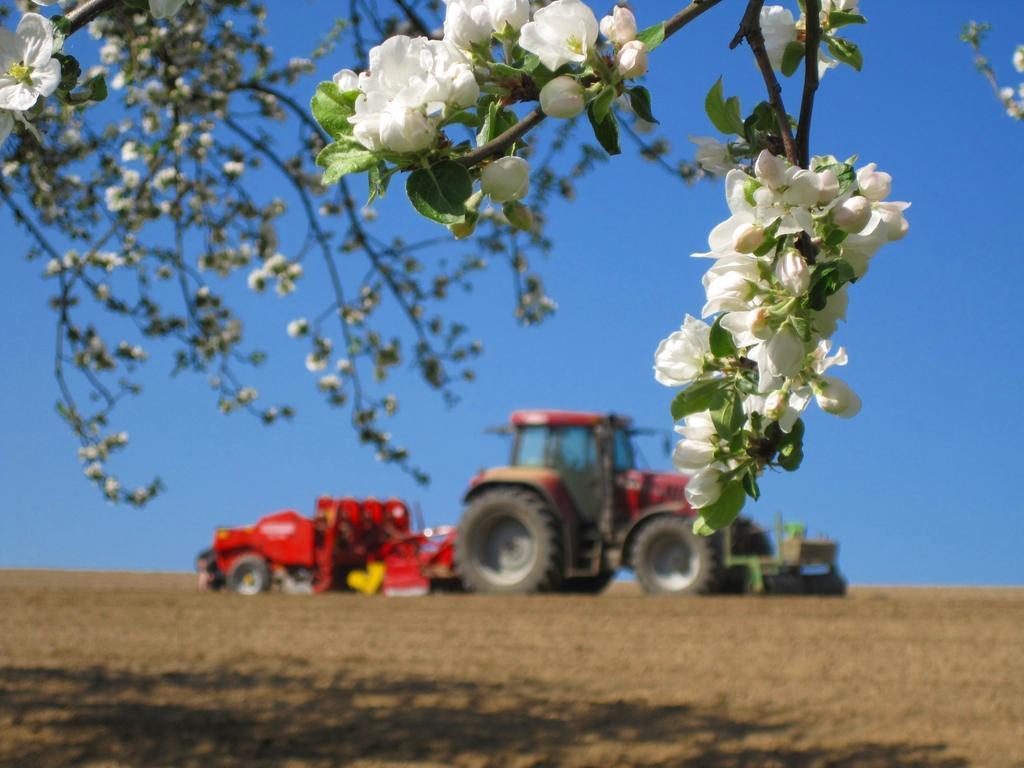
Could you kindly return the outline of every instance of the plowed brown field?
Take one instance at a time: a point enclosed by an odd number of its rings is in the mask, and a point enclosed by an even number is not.
[[[252,598],[194,592],[191,576],[102,574],[0,571],[0,765],[20,768],[193,766],[207,768],[234,766],[713,766],[1024,766],[1024,590],[861,588],[845,599],[785,598],[652,599],[623,584],[598,598],[563,596],[508,598],[442,595],[419,599],[270,595]]]

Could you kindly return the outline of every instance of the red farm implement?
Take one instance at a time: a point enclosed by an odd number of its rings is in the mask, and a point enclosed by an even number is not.
[[[199,555],[200,587],[216,589],[222,586],[245,595],[268,591],[275,584],[289,592],[317,592],[346,589],[394,595],[427,593],[433,581],[439,583],[455,578],[452,569],[454,529],[449,527],[412,532],[408,505],[394,498],[389,500],[320,497],[312,520],[291,509],[265,516],[254,525],[237,528],[221,528],[216,531],[213,546]]]

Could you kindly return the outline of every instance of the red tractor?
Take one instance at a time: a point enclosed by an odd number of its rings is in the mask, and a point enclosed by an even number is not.
[[[263,518],[255,527],[218,530],[213,549],[201,556],[201,576],[211,587],[223,582],[236,591],[263,591],[275,576],[285,587],[304,586],[316,591],[343,587],[397,594],[456,584],[469,591],[488,593],[572,592],[595,593],[605,588],[620,568],[631,568],[647,593],[683,595],[727,591],[844,594],[845,584],[836,567],[836,542],[805,537],[801,526],[777,527],[778,555],[765,531],[744,517],[713,537],[699,537],[691,531],[695,513],[685,500],[686,478],[674,472],[654,472],[636,468],[630,420],[617,415],[545,410],[514,411],[507,432],[514,437],[509,466],[486,470],[474,477],[464,498],[466,507],[458,527],[411,532],[407,507],[402,502],[321,498],[312,521],[290,511]]]
[[[731,573],[726,554],[768,556],[772,546],[762,530],[747,520],[738,520],[729,536],[729,552],[724,551],[725,536],[699,537],[691,531],[695,514],[685,499],[686,478],[677,473],[644,471],[636,467],[630,419],[616,415],[544,410],[517,411],[510,416],[513,445],[510,466],[483,471],[472,480],[455,543],[455,568],[464,586],[472,591],[517,593],[540,591],[600,592],[622,567],[631,568],[644,591],[654,594],[691,594],[713,592],[743,585],[741,573]]]

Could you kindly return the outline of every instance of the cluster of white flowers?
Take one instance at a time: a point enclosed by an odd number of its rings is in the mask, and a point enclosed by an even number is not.
[[[806,28],[806,17],[796,18],[790,9],[780,5],[772,5],[761,8],[760,24],[768,57],[774,69],[791,75],[784,63],[791,55],[794,62],[803,57],[804,39]],[[852,23],[865,23],[859,12],[859,0],[826,0],[822,4],[819,19],[827,48],[844,62],[859,67],[857,60],[859,53],[853,44],[832,34],[834,30]],[[818,52],[818,62],[819,76],[823,76],[828,70],[838,65],[839,61],[826,55],[822,46]]]
[[[303,267],[297,262],[291,262],[282,254],[276,253],[265,260],[261,266],[249,273],[247,280],[249,288],[257,292],[263,292],[270,281],[276,280],[276,292],[283,296],[292,293],[295,288],[295,281],[303,275]]]
[[[314,114],[340,143],[327,148],[317,161],[326,168],[325,184],[347,173],[377,168],[386,161],[407,169],[430,157],[444,159],[469,149],[464,145],[453,148],[443,128],[456,122],[478,127],[477,145],[486,143],[517,119],[504,108],[513,102],[537,100],[546,116],[572,119],[592,104],[601,103],[597,121],[604,120],[614,98],[630,90],[626,83],[647,73],[648,47],[638,36],[636,20],[628,8],[618,7],[600,22],[582,0],[556,0],[532,13],[530,0],[446,0],[443,40],[395,35],[370,51],[367,71],[340,70],[333,78],[334,94],[325,99],[320,113],[314,99]],[[461,221],[447,220],[424,205],[417,210],[450,226],[458,238],[473,232],[483,195],[504,206],[505,219],[524,230],[532,227],[532,217],[519,203],[529,189],[529,165],[509,148],[508,153],[479,167],[480,193],[462,196],[468,187],[464,182],[458,188],[466,214]]]
[[[1007,85],[999,89],[998,94],[1009,116],[1024,121],[1024,81],[1015,89]],[[1013,54],[1012,61],[1014,67],[1018,73],[1024,73],[1024,45],[1018,45]]]
[[[0,27],[0,145],[8,137],[16,124],[20,124],[29,132],[36,133],[24,114],[35,106],[38,101],[54,94],[61,82],[62,72],[61,62],[54,54],[59,54],[63,43],[63,35],[57,33],[52,22],[40,14],[29,12],[22,16],[14,32]],[[155,18],[167,18],[177,13],[189,0],[150,0],[150,10]],[[38,6],[50,6],[56,4],[59,0],[32,0]],[[107,59],[114,53],[106,47],[100,51],[101,59]]]
[[[727,494],[732,517],[742,504],[743,490],[756,497],[756,479],[769,463],[793,470],[800,458],[802,429],[797,420],[813,398],[824,411],[843,417],[856,415],[861,401],[844,382],[826,373],[831,367],[845,365],[848,357],[841,347],[832,355],[830,338],[846,314],[848,285],[866,274],[870,260],[883,244],[903,238],[909,228],[903,214],[909,203],[888,201],[892,178],[871,163],[855,170],[852,164],[829,157],[814,157],[808,169],[799,168],[766,150],[761,152],[751,169],[730,169],[724,182],[731,216],[712,230],[709,237],[710,252],[693,255],[714,260],[703,279],[707,300],[701,316],[714,319],[713,326],[687,315],[682,327],[660,343],[655,355],[655,378],[666,386],[687,387],[676,399],[674,414],[685,418],[673,462],[691,477],[685,494],[693,508],[715,512],[714,506]]]

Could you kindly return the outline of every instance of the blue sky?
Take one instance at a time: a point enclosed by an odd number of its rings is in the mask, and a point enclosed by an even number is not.
[[[268,401],[292,401],[300,410],[295,421],[268,429],[245,416],[221,417],[203,380],[186,376],[171,380],[159,353],[145,375],[145,394],[119,408],[114,423],[132,434],[132,448],[113,465],[126,479],[144,480],[157,470],[169,489],[144,511],[111,507],[84,481],[69,433],[53,412],[51,288],[38,279],[43,265],[22,260],[25,241],[5,212],[0,212],[7,253],[0,288],[0,352],[5,374],[0,381],[0,567],[187,569],[217,524],[242,524],[281,507],[311,512],[317,494],[396,495],[421,504],[428,523],[456,522],[466,481],[478,468],[503,462],[508,448],[501,438],[482,433],[517,407],[558,407],[628,412],[642,425],[668,429],[670,391],[653,382],[650,359],[658,341],[703,304],[699,279],[706,265],[687,256],[704,248],[707,231],[727,215],[720,183],[704,183],[688,189],[629,152],[589,175],[573,203],[556,202],[548,213],[556,248],[540,268],[560,311],[540,328],[520,329],[513,320],[511,278],[496,264],[473,292],[452,302],[486,346],[475,383],[461,387],[462,403],[450,409],[401,370],[392,387],[402,398],[402,411],[388,425],[432,473],[433,483],[423,489],[358,445],[343,414],[324,407],[302,362],[307,349],[285,336],[286,321],[319,308],[322,288],[308,278],[291,297],[251,296],[240,275],[226,291],[248,312],[250,335],[272,358],[253,379]],[[1019,584],[1024,525],[1017,478],[1024,360],[1019,307],[1024,126],[1004,116],[956,35],[970,12],[996,25],[988,49],[1006,80],[1013,46],[1023,36],[1018,2],[951,3],[897,3],[863,1],[870,25],[850,33],[865,52],[863,73],[843,68],[826,75],[818,99],[811,151],[876,162],[894,177],[894,199],[911,200],[909,237],[881,251],[865,280],[852,287],[849,321],[835,337],[851,354],[843,376],[863,396],[863,412],[850,422],[810,412],[804,465],[798,473],[765,477],[762,499],[746,510],[767,523],[777,511],[839,539],[842,566],[854,583]],[[656,51],[649,80],[656,112],[678,153],[689,152],[685,135],[713,133],[701,107],[705,93],[718,76],[749,106],[762,97],[748,50],[727,51],[743,4],[727,1]],[[303,55],[335,5],[270,3],[269,27],[279,56]],[[397,192],[386,201],[375,229],[382,235],[428,231]],[[642,24],[671,14],[675,4],[636,3]],[[669,466],[656,440],[642,446],[653,466]],[[787,103],[795,112],[796,82],[785,82]],[[317,78],[294,87],[304,102]],[[326,64],[324,74],[355,62],[339,58]]]

